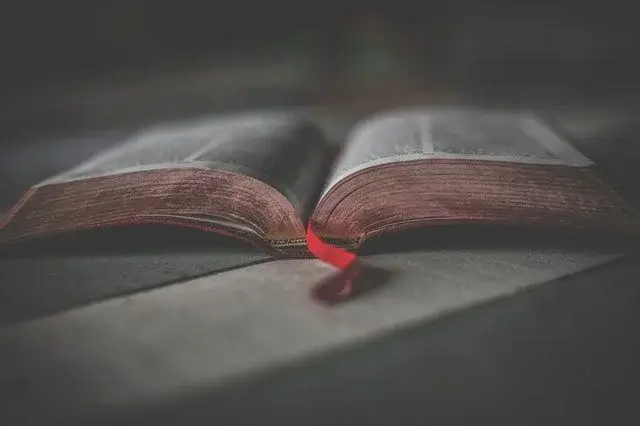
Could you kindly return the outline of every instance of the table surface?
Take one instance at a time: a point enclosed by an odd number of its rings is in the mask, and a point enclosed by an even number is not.
[[[632,278],[640,272],[637,259],[607,254],[558,250],[450,250],[368,256],[369,263],[393,271],[394,278],[377,292],[334,309],[313,303],[308,294],[313,284],[334,271],[313,260],[282,260],[242,268],[108,301],[0,329],[0,380],[5,396],[1,411],[9,423],[56,419],[88,421],[87,416],[106,421],[138,421],[146,415],[160,423],[185,417],[193,421],[255,420],[266,415],[287,423],[297,419],[305,423],[342,418],[347,413],[367,420],[376,411],[380,416],[398,415],[462,421],[466,416],[516,420],[527,413],[552,422],[585,414],[610,415],[612,399],[628,411],[638,394],[626,394],[623,387],[638,373],[635,329],[639,315],[640,289]],[[419,403],[427,404],[429,413],[421,412]],[[320,410],[317,404],[336,404]]]
[[[310,287],[333,271],[314,260],[265,261],[265,256],[235,247],[220,246],[170,247],[2,258],[0,349],[0,416],[6,425],[41,420],[132,422],[147,418],[158,423],[255,420],[270,418],[286,423],[319,423],[335,420],[427,420],[450,423],[491,420],[525,423],[561,423],[572,419],[595,424],[630,412],[639,397],[622,389],[638,377],[635,328],[640,310],[637,257],[620,251],[594,248],[532,247],[525,241],[516,248],[494,244],[475,248],[455,245],[367,256],[367,262],[392,272],[391,279],[380,290],[340,307],[326,309],[308,298]],[[577,107],[538,109],[574,138],[580,149],[606,167],[621,187],[634,187],[640,180],[635,168],[640,158],[634,108]],[[10,149],[0,159],[3,201],[10,204],[25,187],[112,144],[131,125],[98,127],[90,119],[89,127],[70,136],[33,138]],[[339,140],[350,123],[329,118],[323,123],[334,139]],[[73,116],[82,102],[59,103]],[[117,105],[123,90],[104,102]]]

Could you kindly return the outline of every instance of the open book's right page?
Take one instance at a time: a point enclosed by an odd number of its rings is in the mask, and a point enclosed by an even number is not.
[[[430,109],[401,111],[372,117],[357,125],[348,137],[347,144],[324,190],[325,194],[339,181],[365,168],[387,163],[432,158],[442,158],[502,161],[587,167],[593,163],[539,120],[535,115],[527,113],[489,112],[470,109]]]
[[[334,239],[346,245],[357,245],[372,236],[415,227],[452,224],[472,224],[537,225],[607,231],[637,228],[637,216],[615,190],[598,176],[594,164],[533,114],[444,108],[440,109],[416,109],[380,114],[358,124],[353,130],[325,185],[313,218],[324,237]]]

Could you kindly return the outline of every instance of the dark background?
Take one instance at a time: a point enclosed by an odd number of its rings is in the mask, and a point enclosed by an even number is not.
[[[415,61],[425,67],[424,71],[455,71],[456,76],[469,80],[510,78],[519,82],[566,79],[568,84],[607,84],[615,77],[617,86],[633,83],[638,70],[637,20],[630,4],[604,1],[560,1],[552,3],[498,0],[484,1],[456,0],[444,2],[427,1],[421,2],[364,1],[344,2],[290,2],[211,1],[153,2],[135,0],[120,2],[65,0],[53,2],[28,0],[3,2],[0,14],[0,44],[3,54],[2,66],[3,86],[15,89],[17,85],[83,78],[133,67],[152,69],[213,57],[255,53],[288,45],[296,38],[310,40],[306,46],[328,57],[344,48],[344,41],[359,31],[367,17],[376,15],[404,45],[410,45]]]

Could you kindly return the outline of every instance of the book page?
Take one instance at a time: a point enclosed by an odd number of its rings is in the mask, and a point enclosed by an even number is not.
[[[323,196],[339,181],[352,174],[372,166],[395,162],[442,158],[490,161],[501,161],[564,165],[580,167],[588,166],[593,163],[532,114],[466,109],[431,109],[427,110],[409,110],[375,116],[357,125],[348,137],[346,145],[331,174],[323,191]]]
[[[232,114],[167,124],[140,131],[111,150],[100,154],[75,168],[45,181],[42,185],[128,172],[156,169],[186,167],[214,168],[243,173],[264,181],[282,192],[299,209],[308,208],[308,204],[322,183],[322,161],[329,152],[322,134],[314,127],[305,123],[299,115],[286,112]]]

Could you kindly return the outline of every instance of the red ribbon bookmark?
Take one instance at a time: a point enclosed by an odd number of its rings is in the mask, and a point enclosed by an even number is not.
[[[311,294],[314,299],[319,302],[330,305],[344,300],[352,295],[354,288],[354,280],[358,274],[358,268],[356,263],[357,255],[341,248],[336,247],[321,240],[313,230],[309,223],[306,236],[308,248],[317,258],[341,270],[340,274],[327,278],[312,288]]]
[[[306,237],[308,248],[315,257],[339,269],[344,270],[353,264],[357,257],[354,253],[345,250],[326,243],[319,238],[312,228],[311,223],[308,224]]]

